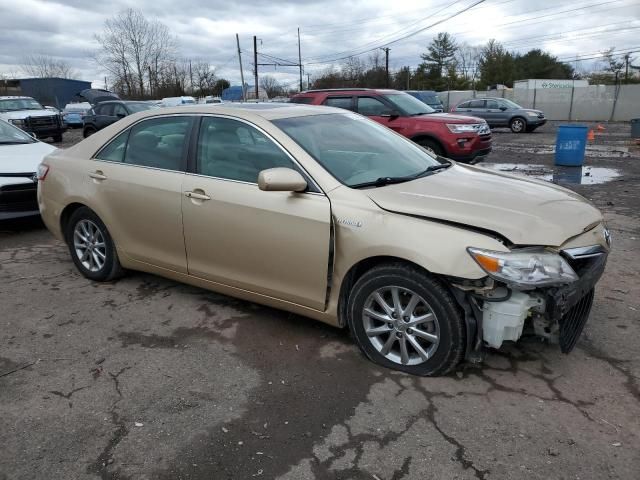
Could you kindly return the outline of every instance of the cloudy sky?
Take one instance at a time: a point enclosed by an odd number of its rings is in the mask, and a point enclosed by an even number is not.
[[[640,64],[640,0],[586,0],[582,1],[532,0],[358,0],[224,0],[118,0],[91,2],[83,0],[0,0],[0,74],[20,77],[20,66],[26,55],[35,54],[56,57],[67,61],[82,78],[103,85],[105,72],[91,58],[99,47],[92,35],[101,31],[105,20],[119,11],[131,7],[139,9],[147,18],[155,18],[167,25],[177,39],[181,56],[195,60],[205,60],[215,67],[218,75],[239,84],[239,73],[235,34],[240,35],[246,77],[252,70],[252,35],[259,37],[258,51],[268,55],[297,62],[297,28],[300,27],[302,56],[305,72],[314,75],[346,56],[358,54],[364,59],[387,44],[390,49],[390,65],[393,70],[404,65],[417,66],[428,43],[437,32],[449,31],[459,43],[482,44],[493,37],[512,50],[525,51],[531,48],[542,48],[563,59],[585,58],[578,67],[592,67],[593,59],[602,50],[615,45],[617,51],[637,51],[635,64]],[[297,83],[297,68],[260,66],[260,73],[274,75],[283,83]],[[267,57],[261,57],[258,63],[268,63]]]

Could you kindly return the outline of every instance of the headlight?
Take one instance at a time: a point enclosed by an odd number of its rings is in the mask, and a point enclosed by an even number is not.
[[[10,120],[8,121],[17,126],[23,126],[25,122],[23,119],[8,119]]]
[[[446,124],[447,128],[453,133],[476,133],[480,128],[483,124]]]
[[[467,249],[469,253],[483,270],[491,277],[517,287],[530,288],[555,284],[568,283],[578,280],[578,277],[571,267],[559,254],[546,251],[540,248],[525,248],[507,252],[492,251],[471,247]]]
[[[538,117],[538,113],[534,112],[526,112],[527,115],[531,117]]]

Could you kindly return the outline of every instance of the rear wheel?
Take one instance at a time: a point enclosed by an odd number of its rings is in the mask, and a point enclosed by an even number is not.
[[[417,139],[416,143],[431,153],[438,156],[443,156],[444,152],[441,146],[436,142],[430,139]]]
[[[97,281],[109,281],[121,276],[122,270],[113,241],[105,225],[93,211],[86,207],[81,207],[72,213],[66,229],[66,235],[67,241],[73,261],[76,266],[85,277]]]
[[[452,296],[438,280],[414,266],[398,263],[376,267],[364,274],[356,283],[349,297],[347,311],[349,325],[358,345],[369,359],[383,366],[422,376],[435,376],[449,373],[461,360],[464,353],[466,333],[462,316]]]
[[[91,127],[86,127],[84,130],[83,134],[84,138],[86,138],[97,132],[96,131],[95,128]]]
[[[513,133],[521,133],[526,131],[527,127],[526,121],[522,118],[518,117],[511,119],[510,126],[509,124],[510,128]]]
[[[61,133],[60,135],[55,135],[52,137],[54,142],[57,143],[59,143],[63,141],[63,137]]]

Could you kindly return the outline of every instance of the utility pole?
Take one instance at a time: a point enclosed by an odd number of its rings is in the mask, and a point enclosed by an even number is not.
[[[307,90],[311,89],[310,88],[310,75],[312,74],[308,73],[306,74],[307,76]]]
[[[194,90],[193,87],[193,80],[192,67],[192,63],[190,59],[189,62],[189,69],[190,87],[191,93],[192,95]]]
[[[630,53],[628,53],[624,56],[625,62],[625,84],[628,84],[629,76],[629,69],[630,57]]]
[[[244,83],[243,68],[242,63],[240,45],[239,40],[239,36],[240,35],[236,34],[237,46],[238,56],[240,69],[240,73],[242,86],[242,97],[243,101],[246,101],[245,88]]]
[[[409,66],[407,66],[407,90],[410,90],[410,83],[411,71],[411,67]]]
[[[385,53],[385,72],[386,76],[385,83],[386,88],[389,88],[389,53],[390,49],[389,47],[382,48],[382,49]]]
[[[298,42],[299,63],[299,88],[301,92],[303,90],[302,69],[301,55],[300,34],[300,30],[299,26],[297,30]]]
[[[254,56],[254,67],[255,65],[254,72],[255,88],[255,92],[256,102],[259,98],[258,89],[258,69],[257,48],[257,38],[254,34],[253,38]]]
[[[149,91],[150,97],[153,97],[153,93],[152,76],[152,70],[150,65],[148,65],[149,83]]]

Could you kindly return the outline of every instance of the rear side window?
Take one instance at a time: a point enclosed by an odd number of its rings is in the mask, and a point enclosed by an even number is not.
[[[95,156],[96,159],[118,162],[122,162],[123,161],[130,129],[123,132],[114,139]]]
[[[120,104],[115,104],[113,110],[113,116],[127,116],[127,112],[124,106]]]
[[[226,118],[210,117],[204,117],[201,124],[197,150],[197,173],[213,177],[252,183],[257,183],[258,175],[260,171],[271,168],[282,167],[296,169],[293,162],[284,151],[269,138],[253,127],[242,122]]]
[[[193,117],[176,116],[172,117],[157,118],[143,121],[133,126],[130,130],[124,162],[130,164],[172,170],[183,170],[183,162],[184,154]]]
[[[311,97],[294,97],[290,99],[290,103],[305,104],[311,104],[315,98]]]
[[[471,102],[470,100],[468,107],[466,108],[485,108],[485,101],[483,100],[473,100]]]
[[[471,102],[464,102],[460,104],[455,108],[469,108],[469,103]]]
[[[350,110],[354,110],[352,104],[352,97],[348,96],[348,97],[329,96],[331,97],[327,97],[323,103],[323,105]]]
[[[99,115],[111,116],[113,115],[113,111],[114,105],[112,104],[107,104],[103,105],[99,105],[97,108],[96,113]]]

